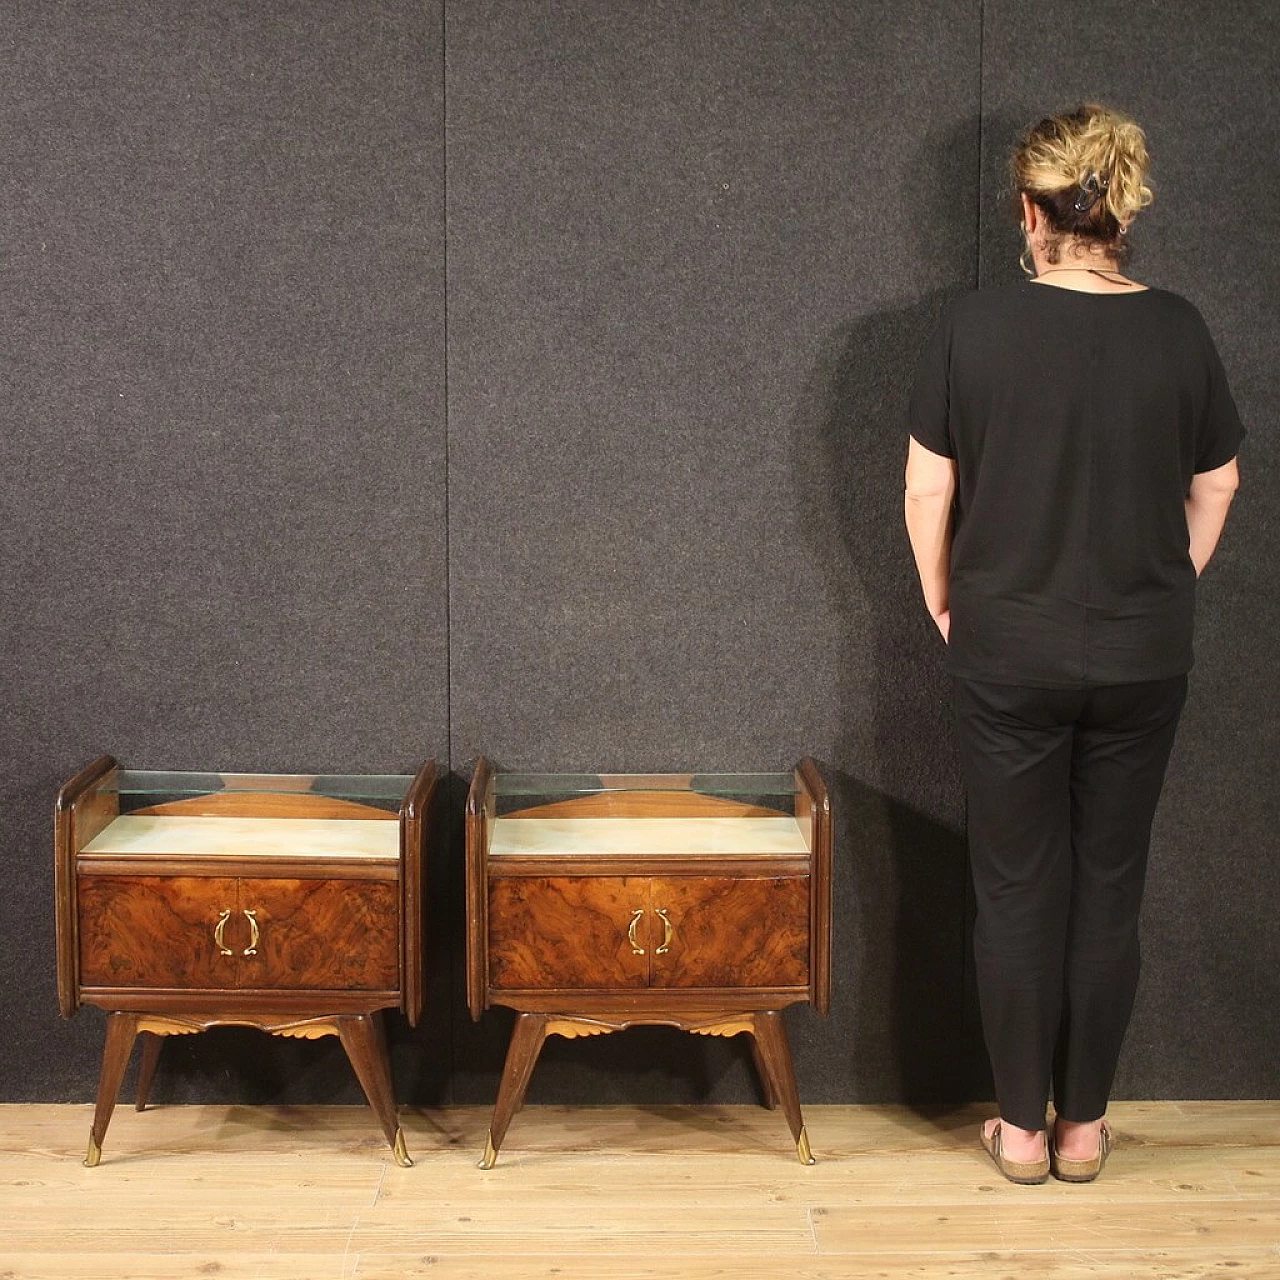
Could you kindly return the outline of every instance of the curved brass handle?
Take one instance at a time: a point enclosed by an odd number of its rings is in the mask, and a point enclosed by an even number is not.
[[[664,954],[668,952],[674,936],[674,928],[665,909],[658,909],[656,913],[662,920],[664,925],[664,939],[662,944],[655,949],[655,954]]]
[[[644,908],[634,909],[627,931],[633,954],[638,955],[646,954],[645,948],[641,947],[638,943],[635,932],[637,924],[644,914]]]
[[[226,956],[232,955],[233,951],[225,946],[223,937],[226,924],[231,914],[231,908],[221,910],[213,935],[214,940],[220,954]]]
[[[250,946],[243,951],[244,956],[256,955],[260,932],[255,910],[245,909],[243,913],[249,922],[251,931]]]

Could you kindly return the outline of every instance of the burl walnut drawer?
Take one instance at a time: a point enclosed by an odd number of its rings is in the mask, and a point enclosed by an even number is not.
[[[494,877],[489,883],[488,937],[491,986],[496,990],[603,990],[667,988],[805,987],[809,980],[809,882],[807,877],[640,876]]]
[[[87,987],[188,989],[393,990],[399,986],[399,903],[396,883],[372,880],[223,878],[102,874],[78,877],[80,982]]]

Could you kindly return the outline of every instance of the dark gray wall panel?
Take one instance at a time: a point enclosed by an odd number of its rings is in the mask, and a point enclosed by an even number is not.
[[[4,52],[2,208],[6,310],[0,367],[6,409],[0,456],[5,483],[3,760],[5,999],[11,1046],[0,1067],[0,1097],[91,1097],[97,1072],[99,1021],[93,1011],[60,1025],[53,988],[50,813],[55,786],[104,749],[136,767],[407,771],[428,755],[447,757],[440,5],[412,2],[149,3],[6,6],[0,24]],[[267,1078],[266,1093],[287,1097],[279,1064],[300,1062],[297,1096],[356,1096],[339,1051],[228,1035],[175,1050],[160,1089],[226,1096],[225,1075]]]
[[[1156,203],[1136,223],[1134,276],[1190,297],[1201,309],[1219,345],[1249,436],[1240,454],[1244,482],[1217,557],[1200,585],[1197,666],[1155,831],[1143,934],[1146,972],[1116,1090],[1123,1097],[1275,1096],[1280,1044],[1280,933],[1275,929],[1275,850],[1280,811],[1275,762],[1280,753],[1280,669],[1274,653],[1280,617],[1274,585],[1280,545],[1274,513],[1277,507],[1275,354],[1280,345],[1276,244],[1280,239],[1280,209],[1275,200],[1280,150],[1280,9],[1243,0],[1209,6],[1193,0],[1166,0],[1144,5],[1089,0],[1072,6],[1070,22],[1054,23],[1052,40],[1027,39],[1043,22],[1043,9],[1025,0],[987,0],[984,48],[984,170],[983,279],[1004,281],[1017,272],[1018,237],[996,209],[1004,159],[1016,130],[1054,109],[1095,98],[1126,110],[1144,125],[1151,145]]]
[[[455,766],[486,753],[507,768],[783,768],[807,752],[822,759],[838,809],[836,1012],[826,1026],[804,1011],[791,1017],[804,1095],[814,1100],[937,1094],[953,1086],[960,1029],[964,863],[960,796],[943,711],[940,648],[919,603],[901,522],[902,415],[912,364],[946,293],[973,283],[976,257],[978,7],[976,3],[492,3],[452,0],[447,9],[451,607],[451,701]],[[533,1084],[535,1098],[750,1096],[737,1047],[655,1035],[555,1047]],[[463,1090],[488,1098],[503,1036],[487,1027],[462,1041],[458,1061],[484,1065]]]
[[[1277,828],[1274,505],[1275,201],[1277,15],[1265,0],[1082,3],[1043,40],[1043,13],[1020,0],[689,2],[147,0],[137,3],[11,5],[0,12],[0,185],[7,323],[0,337],[3,662],[0,726],[5,1007],[11,1048],[0,1058],[0,1099],[90,1098],[101,1044],[97,1014],[58,1021],[53,983],[49,808],[56,785],[104,747],[139,765],[400,770],[438,754],[461,772],[483,751],[507,767],[764,768],[816,754],[837,804],[836,1005],[829,1023],[798,1010],[789,1019],[806,1101],[990,1097],[968,985],[963,824],[939,647],[920,606],[900,517],[903,408],[915,356],[949,293],[1014,272],[1017,236],[999,220],[999,168],[1015,129],[1049,108],[1096,93],[1131,109],[1152,132],[1159,200],[1138,229],[1138,273],[1194,297],[1214,328],[1246,420],[1245,489],[1201,596],[1200,665],[1156,834],[1145,936],[1148,965],[1119,1088],[1134,1096],[1273,1095],[1279,972],[1270,858]],[[500,1011],[471,1028],[450,968],[461,950],[459,777],[449,780],[431,870],[433,983],[424,1029],[394,1035],[398,1092],[408,1102],[447,1096],[491,1102],[509,1021]],[[550,1047],[531,1096],[544,1100],[754,1098],[743,1046],[656,1030]],[[339,1050],[228,1031],[171,1044],[158,1098],[357,1099]]]

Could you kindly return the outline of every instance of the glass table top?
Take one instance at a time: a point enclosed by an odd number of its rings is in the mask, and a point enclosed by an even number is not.
[[[599,817],[645,823],[647,840],[656,838],[657,824],[669,817],[703,824],[741,821],[740,816],[729,820],[724,805],[735,806],[761,820],[768,815],[795,815],[801,789],[794,772],[746,773],[571,773],[495,772],[492,777],[493,815],[499,819],[557,811],[556,841],[572,829],[577,842],[588,829],[580,824]],[[521,839],[533,839],[533,827],[522,830]],[[714,845],[721,837],[706,836]],[[547,838],[552,838],[552,828],[547,827]]]
[[[152,797],[159,795],[175,797],[197,796],[225,792],[264,793],[310,793],[334,798],[364,801],[402,801],[414,779],[411,775],[273,774],[128,770],[117,770],[103,781],[98,790],[123,796]]]
[[[789,771],[764,773],[698,773],[694,774],[636,773],[609,774],[498,772],[494,773],[494,794],[501,797],[579,796],[615,792],[656,791],[688,791],[710,796],[738,799],[758,799],[796,796],[799,790],[795,774]]]

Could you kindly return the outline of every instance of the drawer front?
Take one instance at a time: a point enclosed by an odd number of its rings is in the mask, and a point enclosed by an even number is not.
[[[559,990],[630,990],[647,986],[649,957],[647,897],[649,883],[645,877],[501,877],[490,880],[488,925],[490,988],[496,990],[554,991]]]
[[[253,989],[395,991],[399,989],[399,885],[384,881],[320,879],[245,879],[240,882],[239,912],[250,939],[240,945],[240,987]],[[241,955],[254,942],[252,927],[256,926],[255,954]]]
[[[235,947],[237,881],[193,877],[81,875],[78,884],[80,984],[87,987],[232,989],[236,984],[237,962]],[[221,919],[224,948],[214,939]],[[223,948],[234,952],[223,956]]]
[[[651,985],[658,988],[734,988],[807,986],[809,979],[809,882],[806,876],[769,878],[675,877],[652,879],[650,892],[653,915],[663,935],[656,941],[652,972]]]

